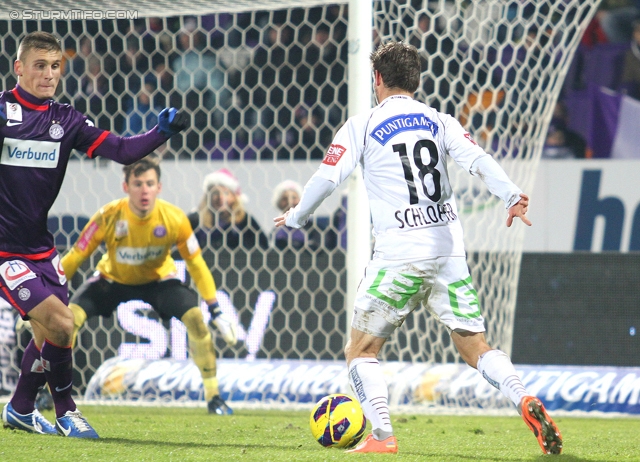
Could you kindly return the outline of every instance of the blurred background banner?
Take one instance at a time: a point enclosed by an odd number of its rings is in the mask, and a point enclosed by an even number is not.
[[[218,367],[220,389],[224,399],[234,404],[255,402],[275,406],[294,403],[308,405],[331,393],[352,393],[348,384],[346,364],[338,361],[320,361],[258,360],[252,361],[220,360]],[[516,365],[516,369],[529,391],[543,399],[547,410],[613,412],[640,415],[640,368],[557,366],[530,366]],[[408,406],[414,413],[416,405],[434,410],[471,408],[497,411],[513,409],[513,404],[496,389],[486,382],[476,370],[466,365],[440,365],[399,362],[386,362],[382,366],[389,389],[389,403],[395,407]],[[197,369],[191,361],[126,359],[113,358],[102,365],[91,380],[85,393],[86,401],[104,401],[179,402],[202,401],[201,379]]]

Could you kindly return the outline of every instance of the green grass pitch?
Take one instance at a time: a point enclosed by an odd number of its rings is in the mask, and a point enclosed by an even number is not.
[[[322,448],[312,437],[308,425],[309,413],[297,411],[237,410],[235,415],[222,417],[208,414],[204,408],[85,406],[80,408],[102,438],[98,440],[82,440],[32,434],[0,428],[0,460],[10,462],[45,460],[66,461],[313,461],[353,460],[462,461],[523,461],[556,459],[560,461],[599,461],[640,460],[640,418],[593,418],[559,417],[555,419],[563,434],[565,451],[559,456],[543,456],[533,435],[517,415],[511,417],[396,415],[392,419],[399,446],[399,455],[345,454],[343,450]],[[45,416],[52,421],[53,412],[44,412]]]

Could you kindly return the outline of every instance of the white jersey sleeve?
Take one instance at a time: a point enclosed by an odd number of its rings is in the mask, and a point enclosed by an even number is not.
[[[285,222],[286,226],[299,229],[303,227],[307,222],[311,214],[313,214],[325,198],[329,196],[336,188],[336,184],[319,176],[315,173],[305,186],[300,202],[288,212]]]
[[[362,156],[362,147],[364,136],[364,130],[357,131],[358,124],[357,120],[363,116],[356,116],[349,119],[337,133],[326,153],[321,165],[316,172],[306,184],[299,204],[288,212],[285,224],[290,227],[297,228],[304,226],[310,216],[322,202],[328,196],[347,178],[356,167]]]
[[[365,113],[367,114],[350,117],[337,133],[332,142],[316,174],[321,177],[331,181],[338,186],[351,174],[358,164],[362,162],[362,157],[365,145],[365,125],[370,113]]]
[[[507,175],[497,162],[479,146],[457,120],[450,116],[441,114],[440,116],[444,130],[444,147],[451,157],[464,169],[472,175],[480,178],[487,186],[491,193],[501,198],[504,202],[507,209],[519,201],[522,191],[509,179]]]

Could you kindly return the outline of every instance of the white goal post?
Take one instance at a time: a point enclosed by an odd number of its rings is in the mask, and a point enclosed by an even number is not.
[[[112,1],[57,1],[54,14],[50,3],[39,0],[8,0],[0,13],[0,83],[3,90],[14,87],[13,63],[20,38],[30,30],[48,30],[61,38],[65,63],[58,99],[87,114],[98,126],[126,136],[151,127],[160,108],[171,105],[188,109],[194,126],[161,149],[163,198],[190,212],[200,203],[204,175],[223,167],[233,172],[249,199],[247,209],[271,239],[272,218],[279,213],[271,201],[275,186],[288,178],[304,184],[317,167],[334,134],[350,114],[368,109],[372,103],[369,51],[385,40],[403,40],[418,47],[424,67],[417,98],[458,118],[526,193],[532,189],[547,127],[565,75],[581,36],[601,0],[467,0],[293,1],[285,2],[240,0],[215,2],[200,0]],[[342,360],[353,295],[371,248],[366,200],[356,177],[345,184],[319,210],[313,224],[318,237],[316,244],[299,249],[273,246],[244,249],[206,247],[203,254],[215,277],[223,307],[239,320],[242,341],[238,348],[229,348],[218,338],[215,345],[223,358]],[[449,167],[465,232],[468,261],[493,346],[510,353],[524,227],[505,228],[505,208],[477,181],[453,163]],[[73,381],[81,394],[100,363],[119,354],[138,354],[148,359],[161,357],[186,358],[183,325],[161,322],[149,309],[134,302],[121,307],[112,318],[90,319],[81,332],[75,354],[77,374]],[[101,160],[93,161],[79,154],[69,164],[67,176],[48,223],[62,252],[75,241],[84,222],[105,202],[121,197],[121,166]],[[460,363],[447,332],[424,310],[418,310],[385,345],[381,359],[438,363]],[[95,255],[72,281],[71,291],[90,275],[100,255]],[[23,332],[10,352],[18,360],[27,334]],[[104,17],[106,11],[115,11],[116,20]]]

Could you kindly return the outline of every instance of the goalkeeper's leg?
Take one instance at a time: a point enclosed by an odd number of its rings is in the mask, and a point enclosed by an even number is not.
[[[216,359],[216,354],[210,332],[206,325],[201,311],[199,307],[195,307],[190,309],[182,316],[181,320],[186,326],[191,357],[200,371],[202,377],[205,399],[208,404],[209,412],[221,415],[232,414],[232,410],[225,403],[220,396],[217,376]]]

